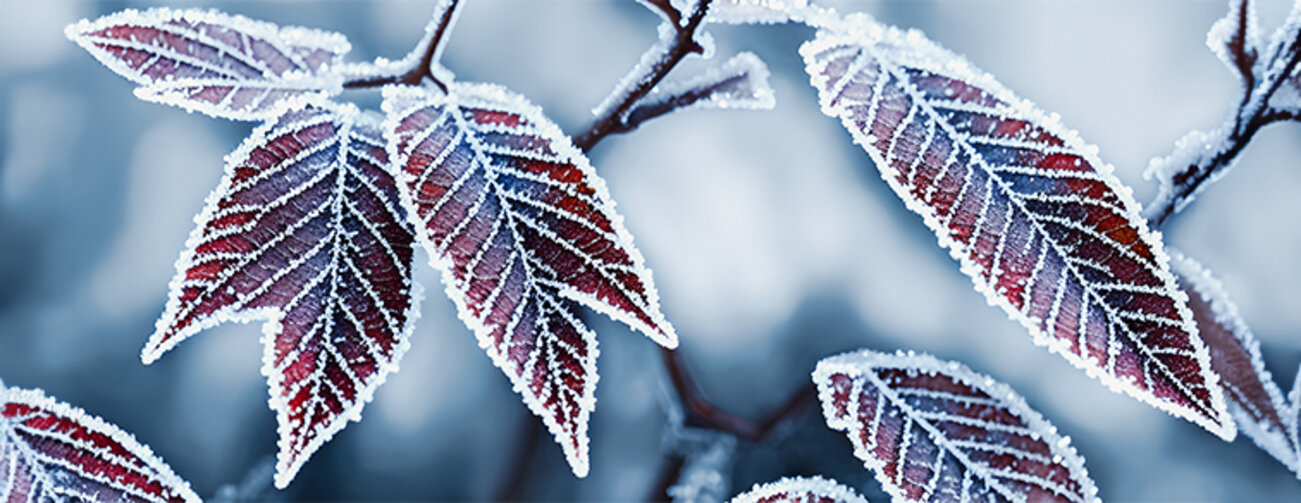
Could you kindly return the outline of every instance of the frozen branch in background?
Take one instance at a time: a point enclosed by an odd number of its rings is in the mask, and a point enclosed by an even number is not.
[[[1301,35],[1301,3],[1296,4],[1287,20],[1274,34],[1267,49],[1261,52],[1255,10],[1251,0],[1230,0],[1228,14],[1211,27],[1206,43],[1223,63],[1240,76],[1243,93],[1238,106],[1222,124],[1209,132],[1192,131],[1176,142],[1175,150],[1164,157],[1153,159],[1144,175],[1146,179],[1156,179],[1159,184],[1158,195],[1147,207],[1145,215],[1154,227],[1159,227],[1171,216],[1185,208],[1208,182],[1216,181],[1234,165],[1240,153],[1262,127],[1274,122],[1301,118],[1301,73],[1297,67],[1301,53],[1298,46]]]
[[[664,494],[652,495],[658,499],[668,495],[674,503],[718,503],[726,500],[731,493],[731,479],[737,440],[735,436],[721,432],[683,427],[679,424],[673,424],[667,432],[665,440],[669,447],[683,456],[683,462],[676,483],[666,489]]]
[[[222,485],[210,501],[219,502],[249,502],[258,501],[262,502],[282,500],[285,493],[272,490],[273,478],[275,474],[276,457],[272,456],[266,456],[256,463],[252,467],[238,482]]]
[[[347,79],[342,86],[350,89],[376,87],[396,83],[411,85],[419,85],[426,77],[434,82],[443,92],[447,91],[446,82],[450,80],[450,73],[439,64],[449,34],[459,15],[459,0],[441,0],[435,10],[435,14],[426,28],[425,34],[408,55],[397,61],[390,61],[384,58],[378,58],[372,63],[367,63],[347,65],[343,71]]]

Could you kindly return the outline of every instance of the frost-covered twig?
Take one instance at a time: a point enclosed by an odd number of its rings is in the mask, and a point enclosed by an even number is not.
[[[221,486],[210,501],[219,502],[273,501],[283,494],[272,490],[273,477],[275,473],[276,457],[268,455],[255,463],[239,481]]]
[[[623,78],[602,104],[595,109],[596,118],[585,131],[575,136],[574,142],[577,147],[586,152],[607,135],[617,132],[625,132],[635,128],[635,124],[628,124],[629,112],[662,81],[669,72],[689,54],[706,54],[706,46],[697,39],[704,24],[711,0],[700,0],[693,2],[689,13],[685,18],[666,0],[649,0],[644,3],[659,11],[666,21],[659,26],[660,38],[642,57],[638,64]]]
[[[412,51],[400,61],[388,61],[382,58],[371,64],[355,65],[345,70],[349,77],[342,86],[349,89],[379,87],[389,84],[398,83],[410,85],[418,85],[427,77],[444,92],[448,91],[446,83],[436,75],[438,71],[435,67],[445,46],[446,36],[452,27],[459,12],[459,0],[441,0],[433,18],[426,28],[426,33]]]
[[[1220,126],[1208,132],[1192,131],[1178,141],[1173,151],[1164,157],[1153,159],[1144,175],[1148,179],[1156,178],[1160,185],[1158,195],[1146,208],[1145,215],[1154,227],[1159,227],[1188,204],[1208,182],[1214,182],[1232,167],[1241,152],[1263,126],[1282,120],[1297,120],[1301,113],[1291,107],[1276,105],[1273,100],[1285,86],[1296,86],[1301,76],[1295,75],[1301,55],[1298,45],[1301,34],[1301,3],[1297,4],[1282,27],[1275,33],[1263,58],[1259,57],[1254,11],[1249,0],[1231,0],[1229,14],[1214,25],[1208,34],[1207,44],[1227,66],[1238,72],[1242,80],[1243,95],[1238,106]]]

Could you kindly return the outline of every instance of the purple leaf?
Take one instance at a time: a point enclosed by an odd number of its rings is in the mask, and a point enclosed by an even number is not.
[[[783,478],[775,482],[760,485],[756,484],[751,490],[734,497],[729,503],[868,503],[868,501],[852,489],[835,481],[815,476],[810,478],[802,477]]]
[[[41,391],[4,387],[0,383],[0,501],[12,503],[63,501],[107,502],[114,501],[153,502],[196,502],[200,501],[187,482],[179,477],[146,446],[141,444],[131,435],[93,415],[44,395]]]
[[[135,94],[141,99],[178,106],[217,117],[235,120],[260,120],[276,118],[277,104],[296,96],[336,94],[341,92],[342,78],[329,71],[351,47],[340,34],[296,27],[279,27],[273,24],[212,11],[157,8],[144,11],[126,10],[91,21],[85,20],[67,27],[66,35],[115,72],[140,85]]]
[[[913,353],[892,355],[863,350],[821,360],[812,374],[829,428],[846,432],[856,453],[896,501],[1043,501],[1096,502],[1096,487],[1069,441],[1009,387],[960,364]]]
[[[850,17],[838,31],[824,30],[801,49],[825,113],[838,118],[873,159],[883,178],[910,209],[919,214],[987,298],[1029,329],[1035,340],[1115,389],[1200,425],[1228,440],[1236,433],[1186,303],[1186,295],[1177,288],[1158,235],[1149,231],[1129,190],[1076,134],[998,84],[992,77],[926,39],[920,32],[884,27],[864,17]]]
[[[141,357],[147,364],[192,334],[224,322],[264,321],[264,367],[280,432],[276,486],[285,487],[310,455],[351,420],[360,420],[360,411],[405,352],[420,293],[411,280],[413,238],[400,205],[394,180],[387,170],[387,155],[377,119],[361,114],[354,106],[315,101],[286,103],[278,120],[261,125],[227,160],[227,174],[201,214],[178,264],[168,305]]]
[[[1199,329],[1200,335],[1210,350],[1212,368],[1219,376],[1232,415],[1239,429],[1264,450],[1295,472],[1301,473],[1293,434],[1287,417],[1291,406],[1284,398],[1269,371],[1265,369],[1258,343],[1217,279],[1197,262],[1172,248],[1171,253],[1171,266],[1178,275],[1181,286],[1189,295],[1189,305]]]
[[[453,83],[448,94],[406,87],[385,89],[386,130],[391,132],[390,153],[400,171],[399,180],[409,217],[436,268],[442,269],[448,294],[495,364],[502,369],[533,412],[540,416],[561,445],[576,475],[587,474],[587,420],[594,407],[596,340],[577,315],[581,304],[624,322],[667,347],[676,347],[676,334],[660,312],[654,284],[601,179],[566,135],[534,106],[515,93],[494,85]]]

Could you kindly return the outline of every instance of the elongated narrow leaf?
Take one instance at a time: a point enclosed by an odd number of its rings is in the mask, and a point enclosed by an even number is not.
[[[791,477],[761,485],[757,484],[749,491],[735,496],[729,503],[868,503],[868,501],[852,489],[835,481],[815,476],[810,478],[806,477]]]
[[[329,71],[351,47],[340,34],[296,27],[279,27],[273,24],[212,11],[157,8],[144,11],[126,10],[91,21],[85,20],[67,27],[66,35],[115,72],[140,85],[135,94],[144,100],[184,107],[218,117],[236,120],[259,120],[276,118],[277,103],[296,96],[333,94],[341,91],[342,79]]]
[[[113,501],[154,502],[197,502],[201,500],[179,476],[146,446],[141,444],[131,435],[111,424],[80,409],[46,396],[41,391],[4,387],[0,383],[0,501],[15,503],[58,501],[108,502]]]
[[[448,294],[495,364],[505,372],[532,411],[541,417],[562,446],[576,475],[587,473],[587,419],[594,406],[596,339],[577,317],[578,305],[585,305],[624,322],[666,347],[676,347],[676,334],[660,312],[654,285],[600,178],[568,138],[534,106],[516,94],[498,86],[455,83],[448,94],[398,87],[385,89],[386,130],[391,131],[391,156],[400,170],[399,181],[413,226],[436,266],[442,270]]]
[[[1264,450],[1295,472],[1301,473],[1289,416],[1291,406],[1284,398],[1271,374],[1264,366],[1258,343],[1217,279],[1196,261],[1172,249],[1171,267],[1178,274],[1181,286],[1189,293],[1189,304],[1202,337],[1210,351],[1212,368],[1219,376],[1230,411],[1239,429]]]
[[[1065,437],[1009,387],[955,362],[945,362],[922,354],[885,354],[865,350],[822,359],[813,374],[828,426],[847,433],[857,455],[897,501],[1047,501],[1080,502],[1095,501],[1097,491],[1082,462]]]
[[[289,103],[279,119],[259,127],[228,159],[227,175],[197,220],[198,224],[178,262],[168,305],[141,357],[149,363],[190,335],[223,322],[264,320],[264,370],[269,382],[272,408],[277,412],[280,436],[276,483],[284,488],[311,454],[351,420],[360,420],[360,411],[405,352],[419,294],[410,279],[413,238],[400,205],[394,179],[386,170],[387,156],[378,118],[363,115],[352,105]]]
[[[959,57],[940,48],[915,31],[905,32],[859,17],[848,19],[840,32],[825,30],[801,49],[826,114],[837,117],[872,158],[884,179],[909,208],[920,215],[988,299],[1028,328],[1036,340],[1113,388],[1201,425],[1227,440],[1235,434],[1204,346],[1168,266],[1159,236],[1149,231],[1134,199],[1094,152],[1054,118],[1046,116]]]

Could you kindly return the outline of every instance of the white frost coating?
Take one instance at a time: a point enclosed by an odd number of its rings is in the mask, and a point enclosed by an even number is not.
[[[1248,53],[1259,53],[1260,41],[1258,19],[1254,0],[1229,0],[1229,7],[1226,16],[1216,21],[1208,31],[1206,41],[1207,46],[1228,69],[1241,77],[1240,70],[1236,62],[1237,56],[1230,51],[1229,44],[1240,34],[1244,37],[1243,41],[1244,51]],[[1244,2],[1247,11],[1245,21],[1241,16],[1241,12]],[[1245,33],[1238,32],[1241,25],[1245,28]],[[1244,90],[1244,95],[1251,90]]]
[[[836,503],[868,503],[867,499],[863,497],[851,488],[841,484],[833,479],[825,479],[819,476],[812,477],[785,477],[777,481],[764,484],[756,484],[748,491],[733,498],[729,503],[758,503],[762,502],[801,503],[808,501],[818,501],[818,498],[826,498]],[[779,496],[785,496],[781,499],[774,499]]]
[[[822,111],[829,116],[840,118],[843,125],[878,165],[885,163],[884,155],[871,146],[872,138],[860,129],[848,111],[834,105],[832,96],[826,92],[828,77],[821,75],[817,54],[838,47],[860,48],[865,52],[858,58],[871,57],[902,82],[909,82],[903,66],[951,77],[973,85],[1006,104],[1005,113],[1025,120],[1059,136],[1065,148],[1082,157],[1097,170],[1096,178],[1110,189],[1121,202],[1126,218],[1149,247],[1155,259],[1156,273],[1163,285],[1162,291],[1174,299],[1180,318],[1180,328],[1190,335],[1193,353],[1210,396],[1210,406],[1220,425],[1187,409],[1162,401],[1131,382],[1123,381],[1070,351],[1068,344],[1044,332],[1037,324],[1039,320],[1029,318],[981,279],[980,268],[948,234],[933,209],[907,194],[907,189],[896,179],[881,172],[882,176],[910,210],[922,216],[926,225],[935,232],[939,243],[960,265],[961,271],[972,279],[975,289],[985,295],[988,303],[1000,307],[1032,334],[1035,344],[1047,347],[1116,392],[1122,392],[1162,410],[1200,425],[1228,442],[1237,435],[1218,384],[1218,376],[1211,370],[1209,352],[1198,336],[1196,326],[1186,305],[1187,297],[1178,287],[1168,268],[1168,262],[1159,231],[1149,230],[1146,220],[1139,215],[1142,206],[1133,198],[1132,191],[1114,176],[1114,167],[1099,158],[1097,147],[1085,143],[1076,132],[1063,125],[1058,114],[1045,114],[1027,100],[1018,97],[989,74],[980,70],[963,58],[944,49],[928,39],[918,30],[904,30],[879,24],[866,14],[852,14],[819,31],[816,39],[805,43],[800,49],[814,88],[819,89]],[[942,126],[947,128],[939,111],[920,106]],[[912,85],[906,84],[917,103],[925,102]],[[993,172],[974,152],[971,158],[984,169]],[[946,129],[947,134],[960,140],[967,137]],[[1063,258],[1070,255],[1057,250]]]
[[[382,130],[389,136],[387,149],[393,164],[399,170],[406,165],[409,155],[398,151],[398,138],[392,133],[399,128],[400,121],[418,108],[429,106],[446,106],[459,109],[463,106],[501,107],[519,114],[535,128],[530,134],[550,140],[549,147],[556,157],[573,163],[594,192],[597,210],[607,217],[621,245],[634,265],[629,271],[641,279],[645,287],[647,304],[643,309],[662,330],[663,334],[629,314],[609,306],[594,295],[586,294],[568,285],[554,285],[562,296],[628,325],[666,348],[675,348],[678,342],[676,333],[660,311],[658,296],[651,273],[625,227],[603,180],[598,176],[586,157],[558,127],[540,109],[518,94],[501,86],[490,84],[457,82],[450,85],[448,94],[430,93],[422,89],[405,86],[386,86],[383,90],[383,109],[386,115]],[[424,222],[419,221],[416,203],[408,190],[400,190],[402,203],[407,210],[408,219],[416,229],[417,241],[428,251],[430,265],[440,271],[446,294],[457,305],[458,316],[475,334],[480,346],[511,381],[513,390],[520,395],[528,408],[540,417],[561,446],[575,475],[584,478],[590,469],[588,454],[588,419],[595,406],[595,388],[599,377],[595,363],[599,353],[595,334],[577,319],[568,320],[582,336],[590,354],[582,362],[586,379],[580,398],[575,435],[579,445],[574,449],[565,439],[567,435],[541,397],[534,397],[529,389],[529,383],[506,353],[497,350],[491,339],[492,328],[472,314],[454,272],[452,262],[443,256],[424,230]],[[451,115],[475,147],[480,162],[489,167],[476,134],[514,131],[504,126],[498,131],[486,126],[475,130],[459,113]],[[399,176],[399,187],[407,186],[409,174]]]
[[[646,2],[641,2],[648,8],[660,14],[663,21],[657,27],[658,36],[656,42],[643,53],[638,63],[624,75],[609,94],[591,112],[594,117],[601,117],[607,115],[616,107],[627,100],[636,87],[643,85],[650,79],[655,64],[663,59],[670,51],[677,36],[678,27],[674,26],[662,11]],[[695,32],[691,36],[702,48],[701,58],[710,59],[716,49],[712,36],[704,31],[705,23],[698,23]],[[684,23],[699,6],[699,0],[674,0],[670,3],[680,14]]]
[[[854,445],[855,453],[874,474],[895,501],[905,501],[909,499],[884,472],[885,461],[878,459],[869,447],[861,442],[863,424],[857,421],[857,412],[851,412],[845,417],[838,417],[833,402],[832,375],[843,374],[852,379],[855,385],[848,398],[847,411],[856,411],[859,398],[867,385],[879,391],[881,397],[900,409],[908,420],[916,422],[945,453],[954,457],[971,473],[985,481],[987,485],[1011,501],[1022,501],[1025,497],[1004,487],[990,467],[970,460],[965,450],[946,437],[931,421],[957,420],[984,429],[998,429],[1000,424],[990,423],[973,417],[943,415],[943,411],[919,411],[913,408],[879,377],[877,371],[884,369],[905,370],[909,375],[922,374],[947,376],[982,391],[991,397],[994,406],[1004,409],[1027,424],[1027,434],[1043,440],[1053,454],[1051,461],[1067,468],[1071,480],[1078,483],[1088,502],[1098,502],[1097,489],[1084,466],[1084,460],[1071,445],[1070,438],[1061,436],[1056,428],[1009,386],[954,361],[943,361],[924,353],[906,352],[882,353],[864,349],[821,359],[812,374],[828,427],[846,432]],[[1019,451],[1010,446],[1000,446],[1006,453],[1034,458],[1034,454]],[[1073,500],[1070,493],[1061,495]]]
[[[816,7],[811,5],[810,0],[714,0],[711,4],[707,19],[709,22],[728,24],[774,24],[798,21],[804,18],[805,14]]]
[[[139,459],[143,466],[106,452],[92,442],[54,430],[42,430],[40,435],[53,438],[83,452],[93,453],[102,459],[114,461],[117,466],[131,467],[165,488],[172,489],[187,502],[202,502],[201,498],[191,489],[189,482],[175,474],[170,467],[146,445],[139,442],[133,435],[106,421],[81,409],[48,396],[38,389],[7,388],[0,381],[0,410],[8,403],[26,405],[59,417],[67,418],[92,431],[105,435]],[[18,426],[0,416],[0,456],[6,455],[5,443],[13,441],[16,454],[29,459],[26,464],[33,470],[32,475],[43,482],[44,488],[57,487],[67,490],[75,490],[44,472],[35,461],[52,462],[21,443],[13,430]],[[24,495],[31,499],[24,500],[20,494],[14,494],[13,480],[0,480],[0,501],[59,501],[65,499],[96,501],[95,495],[65,494],[48,494]],[[96,481],[135,497],[144,497],[115,480],[69,468],[79,475]],[[0,460],[0,466],[8,465],[12,470],[17,465],[11,460]]]
[[[1301,457],[1301,370],[1298,370],[1293,387],[1288,396],[1291,407],[1288,411],[1289,416],[1284,419],[1290,422],[1289,426],[1291,435],[1294,441],[1294,451],[1300,459]],[[1301,479],[1301,469],[1297,473],[1298,479]]]
[[[770,72],[762,60],[752,53],[742,52],[721,65],[711,67],[702,72],[687,78],[667,80],[656,87],[634,107],[633,115],[638,108],[652,107],[686,94],[706,92],[704,97],[683,108],[707,108],[769,110],[775,106],[775,94],[769,82]]]
[[[676,483],[667,489],[667,494],[674,503],[722,503],[730,492],[730,481],[736,442],[736,438],[730,434],[711,432],[701,439],[689,439],[681,438],[683,432],[679,432],[679,444],[687,443],[684,463]],[[681,428],[675,424],[675,429]]]
[[[1216,323],[1228,329],[1250,355],[1251,363],[1261,385],[1268,395],[1272,406],[1277,412],[1285,425],[1289,422],[1288,415],[1295,401],[1286,401],[1269,371],[1265,368],[1258,342],[1240,315],[1236,306],[1230,299],[1221,282],[1199,263],[1176,249],[1170,248],[1171,266],[1174,271],[1187,281],[1194,291],[1211,307]],[[1239,429],[1256,443],[1260,448],[1273,456],[1301,477],[1301,465],[1298,456],[1298,451],[1294,445],[1295,432],[1279,431],[1268,424],[1257,421],[1234,396],[1231,384],[1222,379],[1222,385],[1230,391],[1227,395],[1229,408]]]
[[[1218,155],[1231,146],[1232,142],[1229,138],[1236,118],[1231,114],[1220,126],[1208,132],[1193,130],[1177,140],[1173,151],[1165,156],[1151,159],[1147,168],[1143,174],[1145,180],[1155,180],[1158,184],[1158,193],[1149,209],[1155,211],[1170,204],[1175,196],[1175,176],[1183,172],[1187,172],[1195,166],[1209,165],[1209,160]],[[1174,212],[1180,212],[1189,204],[1209,185],[1223,177],[1236,163],[1236,155],[1232,160],[1214,173],[1192,193],[1175,202]]]
[[[441,65],[441,57],[449,39],[448,34],[455,27],[460,15],[460,4],[452,5],[453,0],[440,0],[429,22],[421,39],[407,55],[395,61],[380,57],[369,63],[350,63],[342,65],[338,72],[348,79],[394,77],[402,76],[413,69],[420,63],[427,48],[438,31],[440,25],[449,8],[455,7],[438,43],[431,60],[431,72],[442,82],[451,82],[453,78],[452,72]],[[435,89],[433,92],[442,92]]]
[[[185,327],[170,338],[165,339],[166,332],[183,307],[179,297],[187,283],[187,271],[196,264],[198,246],[205,241],[205,228],[222,210],[220,203],[230,195],[237,166],[249,157],[253,151],[284,132],[276,121],[269,121],[256,128],[235,151],[226,156],[225,174],[217,189],[208,195],[203,210],[193,218],[196,224],[175,267],[177,272],[169,285],[169,298],[164,312],[157,321],[155,331],[140,354],[143,364],[150,364],[181,342],[202,331],[227,322],[248,323],[263,321],[260,340],[264,347],[262,373],[268,379],[269,407],[276,412],[279,436],[275,483],[278,488],[285,489],[310,456],[352,421],[360,421],[361,411],[390,373],[398,371],[398,363],[407,350],[423,298],[423,287],[408,277],[411,298],[405,316],[406,323],[400,327],[390,327],[398,343],[388,361],[376,357],[377,369],[367,385],[358,387],[356,398],[331,422],[321,429],[296,457],[290,454],[293,436],[290,421],[290,411],[284,393],[284,373],[275,366],[275,339],[282,331],[283,311],[272,308],[246,308],[241,301],[226,306]],[[329,119],[339,125],[339,136],[351,140],[353,127],[364,124],[373,129],[379,126],[351,104],[339,104],[314,96],[299,96],[276,105],[276,117],[311,106],[330,111]],[[331,281],[339,281],[335,270],[346,266],[337,263],[330,266]],[[347,198],[346,187],[337,187],[336,198]],[[345,161],[332,170],[349,170]],[[349,149],[342,145],[338,150],[345,156]],[[340,228],[334,231],[347,236],[347,230]],[[397,201],[385,202],[395,210]],[[316,380],[327,379],[318,375]]]
[[[270,23],[215,11],[154,8],[143,11],[129,9],[91,21],[84,19],[65,28],[65,35],[114,72],[140,85],[134,92],[138,98],[232,120],[261,120],[275,118],[276,103],[298,96],[326,96],[341,93],[343,78],[333,70],[341,57],[352,49],[347,39],[338,33],[299,27],[283,27]],[[165,31],[195,44],[216,50],[218,61],[211,61],[155,44],[97,36],[91,33],[115,26],[144,27]],[[164,59],[218,73],[220,77],[176,77],[170,74],[158,79],[134,68],[106,49],[104,45],[153,53],[154,60],[141,66]],[[283,55],[295,68],[279,72],[252,54],[251,41],[263,42]],[[192,29],[176,22],[212,24],[231,31],[240,37],[241,45],[233,46],[204,32]],[[250,78],[224,66],[220,58],[233,58],[259,72],[258,78]],[[232,88],[222,101],[214,103],[193,97],[204,90],[224,89]],[[329,60],[321,63],[310,61],[304,52],[323,51],[330,55]],[[256,96],[243,104],[230,103],[235,97],[252,90]]]

